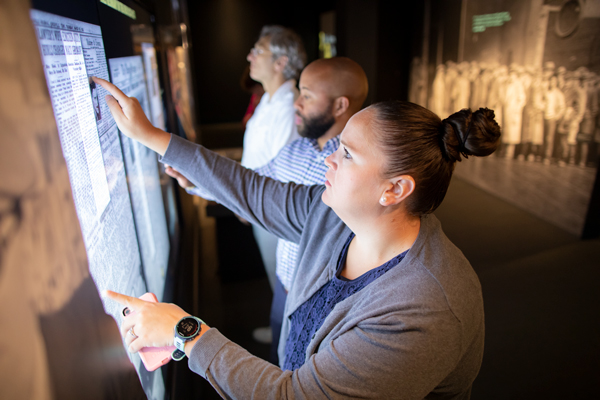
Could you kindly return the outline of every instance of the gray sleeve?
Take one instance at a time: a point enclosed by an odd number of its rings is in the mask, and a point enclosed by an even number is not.
[[[179,171],[204,193],[210,193],[213,199],[252,223],[260,225],[278,237],[297,243],[299,241],[304,224],[313,202],[320,201],[321,188],[317,186],[307,186],[290,183],[284,183],[262,176],[230,159],[223,157],[201,146],[172,135],[169,145],[161,161],[172,166]]]
[[[447,311],[424,313],[413,310],[421,315],[416,317],[401,313],[393,313],[377,318],[362,321],[352,329],[332,341],[316,354],[310,357],[302,367],[295,371],[283,371],[278,367],[252,355],[239,346],[227,340],[218,331],[211,329],[195,345],[190,356],[189,365],[191,370],[206,378],[223,398],[244,399],[338,399],[362,398],[367,399],[423,399],[454,369],[460,358],[460,328],[451,312]]]
[[[423,312],[418,310],[406,311],[390,313],[379,317],[362,320],[353,328],[335,339],[308,359],[304,365],[297,372],[297,381],[301,383],[303,392],[309,391],[323,398],[405,399],[424,399],[453,369],[459,361],[461,328],[450,311],[437,311]]]
[[[185,188],[185,189],[188,194],[198,196],[210,201],[215,201],[215,200],[212,195],[208,191],[201,187],[193,186],[195,187],[189,188]]]
[[[275,179],[277,179],[276,174],[276,167],[277,156],[264,166],[254,169],[257,174]],[[194,186],[193,188],[185,189],[188,194],[195,195],[211,201],[215,201],[215,199],[210,192],[201,187]]]

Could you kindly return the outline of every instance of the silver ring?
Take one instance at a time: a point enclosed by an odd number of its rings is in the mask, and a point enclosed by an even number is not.
[[[129,334],[135,338],[139,337],[134,333],[133,326],[128,332]]]

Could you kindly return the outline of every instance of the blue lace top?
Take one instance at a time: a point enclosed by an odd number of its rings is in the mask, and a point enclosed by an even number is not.
[[[304,364],[306,351],[308,345],[326,318],[338,303],[361,290],[400,262],[408,252],[407,250],[378,267],[353,280],[349,280],[340,276],[347,256],[349,245],[355,235],[351,233],[344,246],[340,255],[335,276],[320,289],[291,315],[290,333],[287,339],[285,350],[286,356],[283,369],[292,371],[299,368]]]

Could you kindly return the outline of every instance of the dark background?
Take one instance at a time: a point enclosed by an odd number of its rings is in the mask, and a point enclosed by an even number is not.
[[[289,2],[234,0],[227,1],[213,0],[188,2],[197,110],[200,124],[228,123],[240,121],[248,105],[249,95],[241,90],[239,80],[247,64],[246,56],[257,39],[263,24],[280,24],[294,29],[304,40],[308,62],[318,59],[318,46],[319,18],[321,13],[334,10],[336,15],[337,55],[351,57],[365,69],[369,82],[369,94],[365,104],[387,99],[406,99],[408,87],[408,72],[414,51],[420,49],[423,2],[346,0],[305,1],[301,3]]]

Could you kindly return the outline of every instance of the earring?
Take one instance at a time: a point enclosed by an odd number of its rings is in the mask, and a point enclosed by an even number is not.
[[[384,196],[382,197],[381,197],[380,201],[381,203],[385,203],[387,200],[388,199]]]

